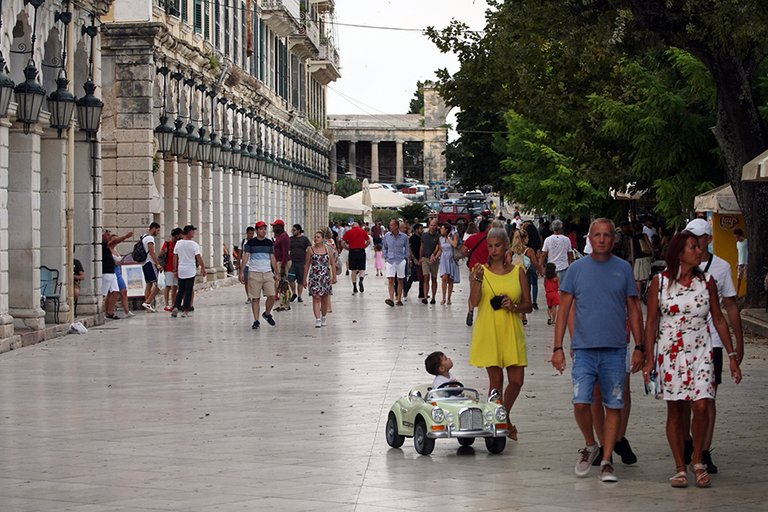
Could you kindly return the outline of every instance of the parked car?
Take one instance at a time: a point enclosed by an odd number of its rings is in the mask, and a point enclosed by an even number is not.
[[[441,223],[449,222],[455,225],[459,219],[463,219],[467,223],[471,221],[474,217],[470,210],[468,208],[466,204],[462,203],[452,203],[448,204],[443,204],[438,212],[438,222]]]
[[[487,450],[491,453],[498,454],[504,450],[509,432],[506,411],[500,400],[500,392],[494,389],[487,401],[481,399],[477,390],[464,387],[459,383],[448,383],[435,390],[427,386],[414,387],[407,394],[396,401],[390,409],[386,426],[386,440],[389,446],[395,448],[402,446],[406,437],[412,437],[416,451],[423,455],[428,455],[434,450],[435,439],[456,438],[461,446],[471,446],[478,437],[484,438]]]
[[[492,214],[492,211],[489,204],[483,201],[481,202],[471,202],[467,203],[467,207],[473,218],[479,216],[488,216]]]
[[[486,202],[486,194],[479,190],[470,190],[472,191],[467,191],[462,194],[462,199],[469,201],[478,202],[478,201],[482,202]]]

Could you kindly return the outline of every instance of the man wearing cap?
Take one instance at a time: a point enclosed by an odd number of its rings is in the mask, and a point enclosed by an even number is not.
[[[274,239],[274,253],[277,264],[276,278],[285,278],[290,267],[291,258],[290,257],[290,237],[285,231],[285,222],[281,219],[276,219],[272,224]]]
[[[710,275],[715,279],[719,297],[727,314],[736,342],[735,348],[739,365],[744,355],[743,329],[739,312],[736,301],[737,292],[734,286],[730,264],[723,259],[709,252],[709,246],[712,241],[712,225],[705,219],[694,219],[686,225],[685,230],[697,237],[702,256],[699,268]],[[707,465],[707,473],[718,473],[718,468],[712,461],[710,451],[716,416],[715,400],[708,400],[708,406],[709,426],[703,442],[702,462]],[[714,326],[711,314],[707,318],[713,352],[713,359],[715,370],[715,392],[722,381],[723,353],[723,344]],[[691,438],[686,438],[686,459],[693,450]]]
[[[353,287],[353,294],[358,293],[358,277],[359,279],[359,291],[364,293],[364,285],[363,280],[365,275],[366,265],[366,255],[365,250],[370,243],[370,238],[368,234],[357,222],[353,222],[351,228],[344,233],[343,238],[344,245],[348,252],[348,267],[351,272],[351,279]]]
[[[240,279],[241,283],[245,284],[245,274],[244,269],[248,267],[248,290],[254,321],[251,329],[258,329],[260,325],[259,319],[260,299],[263,292],[266,298],[265,312],[261,315],[269,324],[274,326],[275,322],[271,313],[275,298],[275,276],[277,272],[277,265],[273,241],[267,238],[267,224],[263,221],[259,221],[255,224],[256,236],[245,244],[241,262]]]
[[[200,247],[193,239],[197,229],[194,225],[186,225],[183,229],[183,238],[174,244],[174,263],[173,268],[178,280],[178,289],[174,306],[171,315],[175,318],[180,310],[183,318],[190,315],[193,301],[195,278],[197,274],[197,267],[201,267],[201,276],[206,277],[205,265],[202,259]]]

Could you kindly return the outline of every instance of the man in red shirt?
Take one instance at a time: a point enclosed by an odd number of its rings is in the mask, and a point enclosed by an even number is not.
[[[343,234],[344,247],[349,251],[348,263],[348,267],[350,271],[353,288],[353,294],[357,293],[358,289],[358,275],[359,277],[359,289],[361,293],[365,291],[363,281],[365,275],[366,265],[366,255],[365,250],[370,243],[370,239],[367,232],[356,222],[353,222],[352,227]]]
[[[491,222],[486,219],[482,219],[479,224],[479,232],[469,237],[464,243],[461,249],[464,255],[468,257],[468,266],[471,270],[478,264],[488,264],[489,253],[487,243],[487,233],[491,226]],[[468,311],[466,319],[466,324],[471,327],[473,323],[473,313],[474,309],[470,300],[468,303]]]
[[[277,264],[277,270],[276,281],[286,277],[290,264],[290,237],[285,231],[285,222],[281,219],[277,219],[272,223],[272,227],[274,236],[274,254]]]

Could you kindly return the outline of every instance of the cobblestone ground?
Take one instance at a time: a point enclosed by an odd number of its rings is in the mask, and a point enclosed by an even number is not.
[[[253,331],[242,287],[215,290],[197,296],[195,317],[172,319],[166,314],[139,313],[135,318],[110,322],[83,335],[70,336],[0,355],[0,509],[4,511],[255,511],[516,510],[547,511],[586,510],[659,511],[695,506],[699,510],[765,510],[768,493],[765,443],[768,376],[767,348],[764,342],[748,341],[743,384],[724,383],[718,403],[719,417],[713,456],[720,469],[711,489],[671,489],[667,480],[675,470],[664,435],[665,404],[644,395],[640,376],[632,376],[632,414],[628,436],[640,460],[633,467],[617,464],[618,484],[602,484],[594,471],[586,478],[576,478],[572,469],[582,442],[571,413],[569,375],[557,376],[548,363],[552,333],[543,310],[531,315],[528,334],[530,368],[513,416],[521,437],[500,455],[489,455],[483,447],[459,450],[454,440],[438,440],[432,456],[418,456],[409,438],[401,449],[389,449],[383,436],[388,407],[414,384],[430,382],[423,369],[423,359],[431,350],[445,350],[455,361],[454,373],[466,384],[486,392],[486,373],[467,364],[471,332],[465,325],[467,279],[458,286],[453,306],[426,306],[412,298],[403,308],[384,305],[384,278],[368,277],[364,294],[352,295],[348,278],[336,287],[329,327],[315,330],[309,302],[294,305],[291,311],[276,313],[277,326]]]

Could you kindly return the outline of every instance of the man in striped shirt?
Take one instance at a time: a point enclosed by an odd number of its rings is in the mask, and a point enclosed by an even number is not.
[[[260,325],[259,317],[260,301],[262,293],[266,298],[266,307],[262,316],[270,325],[275,326],[275,321],[271,313],[275,300],[275,278],[277,267],[274,251],[274,243],[266,237],[267,225],[264,221],[258,221],[255,225],[257,235],[244,245],[241,264],[240,277],[241,283],[245,284],[245,268],[248,267],[248,291],[254,319],[251,329],[258,329]]]

